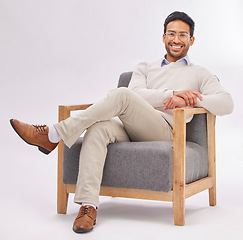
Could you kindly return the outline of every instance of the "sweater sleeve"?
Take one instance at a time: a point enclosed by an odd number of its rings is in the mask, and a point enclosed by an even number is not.
[[[198,107],[203,107],[215,115],[224,115],[232,113],[233,109],[233,101],[232,97],[221,85],[218,79],[212,74],[206,70],[205,70],[199,74],[202,74],[200,78],[202,82],[201,81],[200,88],[200,92],[202,95],[203,100],[202,101],[198,100]]]
[[[164,101],[169,97],[173,95],[173,90],[170,90],[166,88],[162,89],[161,88],[157,89],[149,89],[147,85],[147,63],[140,63],[135,71],[134,71],[130,82],[128,88],[135,92],[148,102],[152,107],[156,108],[160,108],[164,105]]]

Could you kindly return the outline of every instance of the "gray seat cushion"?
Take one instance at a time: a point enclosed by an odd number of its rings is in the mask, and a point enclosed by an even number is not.
[[[158,141],[154,142],[121,142],[113,143],[108,146],[108,152],[103,174],[102,186],[128,188],[143,189],[167,192],[172,189],[172,185],[173,143],[168,141]],[[187,142],[186,149],[186,182],[188,183],[207,176],[207,170],[206,149],[193,142]],[[69,149],[66,145],[64,149],[63,183],[67,184],[76,184],[79,166],[79,156],[82,144],[82,137]]]
[[[167,192],[172,189],[173,149],[173,143],[170,141],[157,141],[155,142],[119,142],[113,143],[108,146],[108,151],[104,168],[102,183],[101,186],[128,188],[143,189]],[[208,163],[207,162],[207,147],[206,114],[200,114],[194,116],[191,122],[187,124],[186,137],[186,184],[207,176]],[[76,184],[79,166],[79,157],[82,144],[82,137],[69,149],[66,145],[64,147],[63,176],[63,182],[66,184]],[[130,81],[133,72],[122,73],[119,80],[118,87],[127,87]]]

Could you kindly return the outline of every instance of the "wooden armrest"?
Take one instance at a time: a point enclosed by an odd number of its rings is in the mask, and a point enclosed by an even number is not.
[[[93,104],[82,104],[80,105],[61,105],[58,107],[62,107],[69,110],[69,111],[84,110],[88,108],[88,107],[92,105]]]
[[[91,106],[93,104],[83,104],[81,105],[59,105],[59,122],[68,118],[69,116],[70,118],[70,113],[71,111],[84,110]]]
[[[174,109],[174,113],[179,111],[183,111],[185,114],[186,115],[195,114],[210,113],[209,111],[204,108],[200,108],[194,107],[192,108],[182,108]]]
[[[57,200],[58,198],[57,205],[57,212],[60,213],[66,213],[68,196],[67,190],[67,186],[63,183],[63,151],[64,145],[63,141],[61,141],[58,146],[58,185],[57,196],[58,194]],[[59,122],[68,118],[69,116],[70,118],[70,112],[73,111],[80,110],[84,110],[91,106],[93,104],[84,104],[82,105],[66,105],[68,106],[63,105],[59,105]]]
[[[207,130],[208,152],[208,177],[212,177],[213,181],[213,186],[217,185],[215,175],[216,175],[215,164],[215,116],[204,108],[182,108],[180,109],[175,109],[173,112],[173,202],[175,203],[173,206],[174,212],[178,212],[183,213],[177,216],[178,218],[175,223],[177,225],[184,225],[184,221],[185,209],[184,207],[185,203],[185,193],[186,155],[186,115],[192,114],[196,114],[207,113]],[[215,197],[211,197],[211,205],[215,205]],[[212,196],[215,191],[215,188],[211,188]]]

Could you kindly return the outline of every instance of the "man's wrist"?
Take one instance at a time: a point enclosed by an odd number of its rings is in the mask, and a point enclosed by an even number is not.
[[[163,95],[164,99],[164,101],[170,97],[174,96],[173,95],[173,90],[168,90],[166,91],[165,91]]]

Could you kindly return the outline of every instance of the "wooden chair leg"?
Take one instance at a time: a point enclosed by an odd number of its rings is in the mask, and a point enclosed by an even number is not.
[[[67,209],[68,199],[69,194],[67,192],[67,188],[65,184],[64,184],[62,180],[63,178],[63,144],[62,140],[59,144],[58,149],[58,171],[57,190],[57,213],[62,214],[66,214]]]
[[[215,206],[216,204],[216,188],[214,187],[212,188],[210,188],[209,191],[209,205],[211,206]]]
[[[69,194],[67,193],[65,184],[62,185],[64,186],[60,186],[58,187],[57,204],[57,213],[60,214],[66,214],[67,210],[68,200]]]
[[[177,194],[173,192],[173,208],[174,220],[174,224],[178,226],[182,226],[185,225],[185,195],[178,193],[180,194]]]

